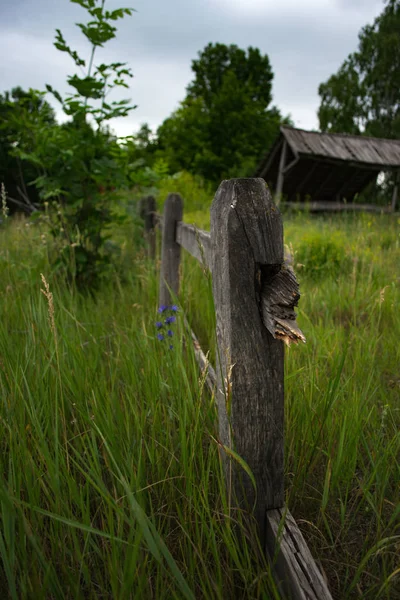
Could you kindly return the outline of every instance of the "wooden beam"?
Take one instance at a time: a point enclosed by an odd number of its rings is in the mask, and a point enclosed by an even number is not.
[[[160,306],[167,306],[171,304],[172,299],[171,292],[177,295],[179,291],[179,271],[181,251],[181,246],[176,240],[176,235],[177,223],[182,220],[183,208],[183,202],[180,194],[169,194],[164,205],[162,229],[162,243],[161,260],[160,279],[159,302]]]
[[[374,170],[378,173],[383,170],[390,170],[396,167],[388,165],[372,163],[367,163],[359,161],[342,159],[331,158],[321,155],[306,153],[299,153],[299,159],[310,160],[316,162],[327,164],[331,164],[340,167],[344,167],[359,168],[367,170]]]
[[[267,157],[266,161],[260,163],[262,164],[258,166],[256,173],[256,177],[264,177],[272,163],[275,158],[275,157],[281,146],[281,144],[278,140],[280,139],[278,138],[268,156]],[[285,141],[285,139],[283,135],[282,136],[283,141]]]
[[[176,241],[184,248],[195,258],[202,264],[208,268],[210,268],[211,254],[211,243],[210,232],[199,229],[192,225],[181,222],[177,223],[176,237]]]
[[[317,212],[368,212],[387,213],[391,211],[388,207],[370,204],[365,204],[345,203],[332,201],[320,202],[314,202],[286,202],[282,203],[282,207],[300,211]]]
[[[274,338],[263,324],[259,304],[261,285],[261,274],[267,280],[279,271],[284,259],[282,220],[263,179],[232,179],[221,183],[211,207],[211,235],[213,292],[216,315],[217,357],[217,390],[216,395],[219,417],[219,432],[228,488],[236,505],[252,509],[258,524],[260,539],[265,542],[265,510],[280,507],[284,504],[284,406],[283,369],[284,349],[282,341]],[[249,466],[257,486],[257,493],[250,477],[229,452],[232,448]]]
[[[205,355],[195,334],[191,328],[185,316],[184,318],[184,323],[187,330],[191,337],[193,344],[195,357],[200,369],[202,374],[206,373],[206,377],[205,381],[208,387],[211,394],[213,394],[215,391],[217,380],[216,374],[214,369],[210,363],[206,355]]]
[[[397,201],[398,195],[398,191],[400,180],[400,169],[395,175],[395,183],[393,191],[391,206],[391,212],[395,212],[396,208]]]
[[[333,600],[328,587],[317,566],[305,541],[303,536],[289,510],[284,508],[266,511],[266,550],[272,563],[280,585],[283,589],[285,596],[293,600]]]
[[[287,150],[287,142],[284,138],[281,151],[278,174],[276,190],[275,191],[275,203],[279,206],[281,199],[284,181],[284,169],[286,160]]]

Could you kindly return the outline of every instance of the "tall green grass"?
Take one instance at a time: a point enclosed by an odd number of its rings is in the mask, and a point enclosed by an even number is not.
[[[400,598],[400,353],[398,347],[400,336],[400,278],[400,221],[397,217],[358,215],[324,217],[284,215],[285,240],[300,282],[301,297],[297,320],[307,338],[307,345],[292,347],[286,351],[285,374],[285,443],[287,503],[294,514],[317,561],[325,573],[335,598]],[[205,323],[197,297],[203,306],[208,287],[201,270],[190,257],[185,257],[189,291],[185,299],[195,332],[200,329],[204,344],[211,350],[215,342],[213,335],[214,320],[210,309]],[[206,229],[209,225],[209,215],[197,213],[186,214],[186,220]]]
[[[218,450],[214,439],[217,435],[215,405],[204,391],[204,378],[199,374],[190,345],[185,345],[179,316],[173,351],[156,339],[157,275],[155,267],[128,242],[123,260],[130,258],[130,269],[122,283],[117,273],[96,298],[78,296],[52,276],[46,256],[49,247],[41,243],[40,231],[21,222],[0,231],[0,430],[1,438],[0,521],[0,597],[5,598],[166,598],[278,597],[267,567],[255,540],[240,548],[237,541],[238,530],[254,540],[241,515],[229,510]],[[141,233],[127,228],[125,233],[128,240]]]
[[[116,271],[96,297],[82,297],[59,281],[47,261],[52,245],[38,226],[16,221],[0,230],[0,428],[2,448],[0,490],[0,595],[6,598],[280,598],[247,518],[230,508],[215,440],[218,435],[216,408],[206,390],[183,329],[181,313],[172,351],[156,338],[158,265],[148,262],[138,240],[141,232],[128,225],[119,231],[123,277]],[[400,505],[399,501],[400,393],[398,338],[400,334],[398,266],[400,262],[399,223],[390,218],[370,217],[315,218],[300,216],[285,219],[285,242],[292,247],[302,292],[298,320],[308,340],[305,346],[291,348],[286,354],[286,498],[336,598],[399,599]],[[214,317],[210,278],[192,258],[184,254],[180,303],[205,349],[215,354]],[[186,215],[186,219],[208,229],[206,211]],[[54,326],[45,287],[40,274],[46,277],[54,306]]]

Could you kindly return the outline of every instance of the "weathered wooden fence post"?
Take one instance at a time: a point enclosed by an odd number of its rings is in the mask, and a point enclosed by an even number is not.
[[[156,238],[155,234],[156,218],[156,202],[154,197],[150,195],[141,199],[140,204],[140,215],[144,220],[144,234],[147,245],[147,251],[150,259],[155,260],[156,254]]]
[[[159,302],[160,306],[171,304],[171,297],[170,288],[173,293],[178,294],[179,288],[179,272],[181,252],[181,246],[176,240],[177,223],[182,220],[183,208],[183,202],[181,196],[175,193],[170,193],[167,198],[164,205],[162,228],[162,239],[161,260],[160,279]]]
[[[284,503],[284,350],[282,341],[274,338],[263,324],[261,304],[261,286],[267,282],[280,270],[284,260],[283,229],[281,217],[262,179],[233,179],[221,183],[211,207],[211,235],[213,291],[216,314],[216,327],[218,350],[217,369],[217,394],[220,441],[229,448],[233,448],[249,465],[257,484],[257,495],[250,479],[241,468],[236,467],[233,460],[226,459],[226,470],[237,504],[251,508],[255,502],[255,516],[258,523],[261,542],[265,543],[266,509],[282,507]]]

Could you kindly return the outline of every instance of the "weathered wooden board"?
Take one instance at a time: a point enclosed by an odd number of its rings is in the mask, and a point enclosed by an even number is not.
[[[184,322],[185,326],[191,337],[193,344],[195,356],[197,362],[202,373],[206,372],[206,383],[209,390],[212,395],[215,392],[217,380],[215,371],[201,348],[200,344],[196,336],[185,317]]]
[[[275,571],[286,598],[293,600],[332,600],[332,596],[324,579],[311,554],[302,534],[289,510],[283,508],[266,511],[266,550],[274,566]]]
[[[286,140],[283,140],[283,143],[280,157],[277,184],[275,192],[275,201],[278,206],[281,200],[284,179],[284,170],[286,163],[287,148],[287,144]]]
[[[180,194],[169,194],[164,204],[162,234],[162,242],[159,297],[159,305],[170,305],[172,301],[171,292],[178,295],[179,287],[179,271],[181,252],[181,246],[176,240],[176,231],[178,222],[182,220],[183,206],[183,202]]]
[[[355,136],[344,134],[335,134],[303,131],[288,127],[282,126],[281,130],[289,143],[293,151],[303,154],[318,156],[346,161],[352,161],[365,164],[376,165],[382,165],[382,167],[396,167],[400,166],[400,141],[362,136]]]
[[[385,213],[390,212],[390,207],[386,207],[370,204],[339,203],[339,202],[316,202],[307,202],[302,203],[298,202],[282,202],[281,204],[282,208],[287,208],[300,211],[319,212],[370,212]]]
[[[211,243],[210,232],[199,229],[192,225],[181,222],[179,222],[177,226],[177,231],[176,238],[177,242],[202,264],[208,268],[210,268],[211,252]]]
[[[400,170],[396,173],[395,178],[395,183],[392,196],[391,211],[391,212],[395,212],[396,211],[396,207],[398,195],[398,192],[400,184]]]
[[[261,272],[265,281],[280,270],[283,260],[283,230],[281,217],[262,179],[233,179],[220,184],[211,209],[211,238],[213,291],[216,314],[216,329],[218,349],[217,376],[217,395],[220,441],[224,445],[235,450],[249,466],[257,484],[256,494],[250,478],[230,460],[225,460],[228,481],[233,481],[233,492],[239,505],[255,506],[254,513],[258,523],[260,536],[263,541],[266,509],[280,507],[284,505],[283,476],[284,395],[283,390],[283,342],[273,338],[263,323],[260,310]]]

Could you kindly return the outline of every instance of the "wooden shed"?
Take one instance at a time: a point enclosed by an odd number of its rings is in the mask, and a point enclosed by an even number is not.
[[[390,209],[395,210],[397,200],[400,171],[400,140],[393,140],[343,134],[334,134],[305,131],[286,126],[281,126],[279,135],[270,151],[259,164],[255,176],[264,178],[279,200],[282,196],[287,202],[302,205],[308,200],[312,209],[321,210],[348,208],[372,208],[371,205],[353,205],[354,196],[360,192],[383,171],[396,171],[397,177]]]

